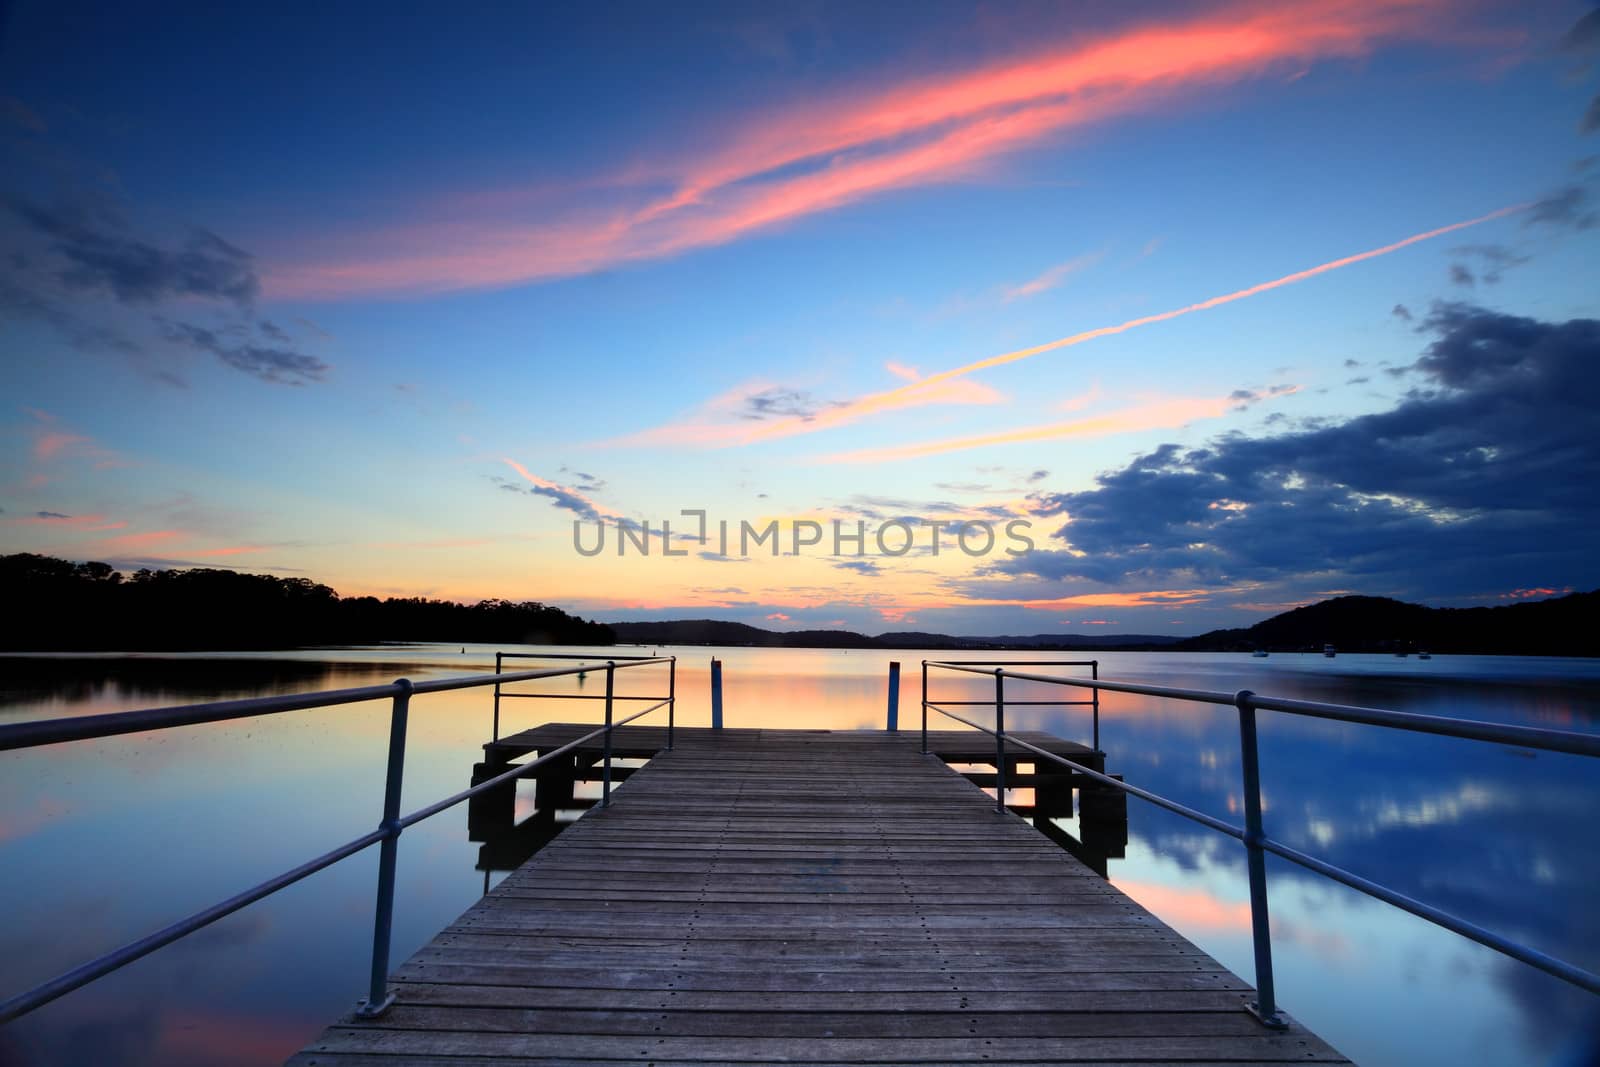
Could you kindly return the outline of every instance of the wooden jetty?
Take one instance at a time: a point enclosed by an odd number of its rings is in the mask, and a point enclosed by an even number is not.
[[[391,980],[397,1004],[379,1020],[337,1022],[289,1062],[300,1067],[367,1065],[894,1063],[1277,1064],[1348,1061],[1298,1024],[1269,1031],[1244,1009],[1248,985],[1173,931],[946,764],[995,762],[992,739],[970,733],[930,734],[931,756],[920,753],[917,733],[679,729],[673,752],[657,752],[665,731],[618,729],[614,754],[652,757],[615,790],[609,808],[592,808],[398,969]],[[589,728],[555,724],[486,746],[489,765],[553,746]],[[1049,744],[1096,767],[1101,754],[1049,737]],[[566,786],[552,778],[544,799],[555,800]],[[571,773],[586,777],[584,752]],[[1054,784],[1033,780],[1043,798]]]

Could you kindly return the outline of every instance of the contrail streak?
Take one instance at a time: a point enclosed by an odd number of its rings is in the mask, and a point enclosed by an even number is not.
[[[1391,253],[1428,240],[1526,210],[1530,205],[1525,203],[1505,207],[1481,216],[1419,233],[1380,247],[1354,254],[1223,295],[1213,297],[1183,307],[1126,321],[1121,324],[1093,329],[1048,342],[997,355],[927,376],[905,386],[870,395],[804,420],[776,423],[753,432],[749,439],[784,436],[848,422],[881,409],[894,406],[908,394],[985,369],[1023,360],[1037,355],[1217,307]]]

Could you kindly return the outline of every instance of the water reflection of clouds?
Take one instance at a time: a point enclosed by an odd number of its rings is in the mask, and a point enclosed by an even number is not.
[[[11,917],[0,953],[6,987],[17,989],[371,828],[381,800],[388,703],[376,703],[0,756],[0,839],[7,863],[33,873],[53,894],[24,879],[0,880],[0,907]],[[1600,964],[1600,923],[1590,899],[1600,880],[1600,852],[1586,847],[1600,795],[1592,766],[1582,760],[1262,713],[1260,729],[1270,834],[1307,851],[1592,968]],[[1290,865],[1269,861],[1277,963],[1288,1008],[1362,1063],[1533,1063],[1565,1037],[1600,1029],[1593,997]],[[236,1062],[280,1063],[359,993],[370,931],[373,862],[358,858],[260,904],[261,926],[223,927],[166,962],[163,952],[42,1012],[35,1030],[79,1029],[65,1056],[29,1056],[33,1062],[211,1063],[235,1033],[250,1047]],[[1500,665],[1440,656],[1430,677],[1377,661],[1369,678],[1348,669],[1357,660],[1101,654],[1102,677],[1261,692],[1545,725],[1595,722],[1600,695],[1550,678],[1564,664]],[[680,725],[707,725],[710,656],[724,660],[727,725],[827,729],[882,728],[889,659],[902,662],[901,729],[919,725],[920,659],[948,653],[679,648]],[[1251,971],[1242,846],[1131,799],[1129,860],[1112,862],[1113,877],[1142,885],[1149,908],[1241,975]],[[1108,693],[1102,703],[1102,738],[1111,772],[1222,818],[1240,798],[1238,727],[1234,710]],[[483,884],[459,821],[446,816],[409,830],[402,845],[396,957],[400,959],[468,905]],[[416,807],[460,789],[490,727],[488,690],[424,696],[412,705],[405,803]],[[294,658],[341,664],[338,685],[461,674],[493,662],[492,648],[457,659],[455,648],[309,651]],[[505,701],[504,733],[554,719],[599,722],[599,702]],[[73,715],[169,702],[139,691],[99,687],[33,707]],[[1089,709],[1015,707],[1008,725],[1088,740]],[[992,679],[946,676],[935,681],[936,699],[988,699]],[[619,692],[664,691],[664,668],[619,674]],[[1006,692],[1019,700],[1062,694],[1018,683]],[[604,679],[594,674],[561,690],[593,695]],[[93,1040],[127,1055],[77,1056]],[[108,868],[123,872],[114,894],[97,875]],[[180,699],[217,699],[197,682]],[[106,1006],[144,1004],[147,1019]],[[1545,671],[1534,686],[1502,679]],[[154,680],[155,693],[185,690]],[[988,708],[963,709],[987,722]]]

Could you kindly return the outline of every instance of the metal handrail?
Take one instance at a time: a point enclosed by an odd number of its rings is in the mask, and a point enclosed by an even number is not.
[[[1600,756],[1600,736],[1579,733],[1286,698],[1261,697],[1246,689],[1233,694],[1094,679],[1088,680],[984,668],[976,662],[923,661],[923,753],[927,753],[927,714],[930,709],[996,738],[997,810],[1004,812],[1006,744],[1015,745],[1100,783],[1138,797],[1246,844],[1258,1000],[1248,1007],[1266,1025],[1277,1029],[1287,1025],[1277,1009],[1273,979],[1264,856],[1267,851],[1594,993],[1600,993],[1600,975],[1517,942],[1443,910],[1293,848],[1264,834],[1255,717],[1257,709],[1587,756]],[[1008,679],[1122,692],[1235,706],[1239,714],[1246,826],[1239,827],[1041,748],[1004,731],[1004,680]],[[926,699],[929,667],[994,677],[997,695],[992,703],[996,710],[996,728],[981,726]]]
[[[582,699],[606,699],[609,705],[612,698],[608,692],[607,696],[548,694],[502,693],[502,685],[525,679],[519,677],[523,672],[503,673],[504,660],[512,658],[552,660],[581,660],[592,662],[598,657],[573,653],[533,653],[496,651],[494,668],[491,741],[498,741],[500,736],[500,704],[502,697],[525,698]],[[675,664],[676,657],[642,656],[607,656],[606,662],[631,666],[669,660]],[[590,668],[586,665],[570,670],[564,670],[559,673],[585,675]],[[669,701],[675,692],[675,666],[668,695]],[[652,697],[617,697],[625,700],[656,699]],[[672,729],[669,723],[669,748],[671,748]]]
[[[100,956],[0,1003],[0,1025],[15,1019],[375,844],[381,844],[379,882],[376,895],[373,954],[368,997],[361,1001],[355,1014],[369,1019],[383,1014],[395,999],[387,990],[398,837],[405,829],[484,792],[518,779],[600,735],[605,735],[602,807],[610,806],[611,732],[665,706],[668,710],[667,750],[674,746],[676,657],[616,657],[592,668],[572,667],[414,682],[402,678],[392,684],[21,723],[0,726],[0,751],[354,703],[390,697],[392,706],[383,818],[375,829],[256,886]],[[576,674],[590,669],[607,671],[605,724],[554,750],[407,815],[399,815],[409,704],[413,695],[524,681]],[[614,671],[659,663],[669,663],[669,694],[658,702],[615,723],[612,716],[614,696]],[[553,653],[549,659],[595,658]]]
[[[923,660],[922,665],[922,699],[925,706],[928,701],[928,669],[930,665],[955,670],[988,675],[991,669],[1012,666],[1029,666],[1090,667],[1090,681],[1099,681],[1098,660],[969,660],[931,661]],[[1091,746],[1097,752],[1100,748],[1100,702],[1098,689],[1092,689],[1090,701],[1010,701],[1012,705],[1030,706],[1034,705],[1087,706],[1092,707],[1092,723]],[[951,706],[990,706],[994,701],[942,701]],[[924,712],[922,726],[922,749],[925,754],[928,749],[926,712]],[[996,771],[1003,777],[1003,768]],[[1010,677],[1024,677],[1013,673]]]

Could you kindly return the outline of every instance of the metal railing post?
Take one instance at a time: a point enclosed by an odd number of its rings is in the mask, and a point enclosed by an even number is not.
[[[887,730],[891,732],[898,732],[898,716],[900,681],[900,663],[896,661],[890,661],[889,668],[887,722]]]
[[[928,661],[922,660],[922,710],[921,733],[921,750],[924,755],[928,753]]]
[[[500,722],[500,705],[501,693],[500,682],[496,681],[494,686],[493,703],[493,724],[491,741],[498,741]],[[495,672],[497,676],[502,673],[503,652],[496,651]]]
[[[1275,1029],[1287,1028],[1287,1023],[1277,1012],[1272,965],[1271,940],[1264,853],[1261,843],[1264,837],[1262,815],[1256,722],[1252,691],[1242,690],[1236,694],[1234,702],[1239,714],[1245,817],[1244,843],[1247,849],[1247,866],[1249,883],[1257,1000],[1246,1007],[1263,1025]]]
[[[669,662],[669,679],[668,712],[669,717],[666,748],[670,752],[674,747],[675,711],[675,681],[676,657],[672,656]]]
[[[1005,762],[1003,668],[995,668],[995,703],[996,713],[995,726],[997,750],[996,769],[996,811],[1002,813],[1006,810],[1004,801],[1006,772]]]
[[[1092,747],[1096,752],[1100,751],[1100,689],[1096,686],[1092,691],[1092,716],[1093,724]],[[1098,661],[1090,661],[1092,680],[1098,681]]]
[[[713,657],[711,661],[710,673],[712,730],[719,730],[723,729],[723,711],[722,688],[721,661]]]
[[[387,990],[391,941],[398,839],[401,829],[398,823],[405,755],[408,710],[414,684],[403,677],[394,683],[397,689],[393,699],[383,815],[379,828],[386,833],[380,844],[379,875],[375,912],[373,946],[368,996],[359,1002],[355,1013],[358,1018],[370,1019],[382,1016],[394,1002],[395,996]]]
[[[601,808],[609,807],[611,788],[613,702],[615,661],[608,661],[606,667],[605,720],[603,763],[603,786]]]

